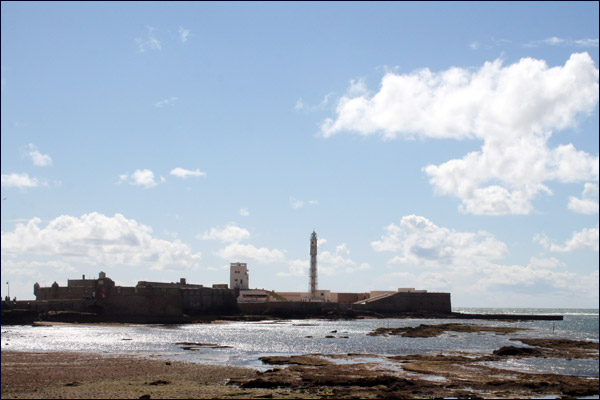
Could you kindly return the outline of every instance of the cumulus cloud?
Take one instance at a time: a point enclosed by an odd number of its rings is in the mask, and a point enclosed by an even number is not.
[[[443,273],[427,271],[416,274],[412,272],[395,272],[387,274],[376,280],[377,284],[376,288],[379,290],[396,290],[401,287],[408,288],[425,289],[429,291],[449,291],[452,287],[451,279],[448,279]]]
[[[204,240],[218,240],[224,242],[237,242],[246,239],[250,238],[250,232],[244,228],[239,227],[234,225],[230,225],[224,228],[212,228],[207,232],[206,232],[200,237]]]
[[[302,200],[299,200],[293,197],[289,197],[289,202],[293,209],[297,209],[303,207],[303,203],[304,204]]]
[[[290,276],[298,276],[296,277],[304,276],[308,276],[309,272],[309,261],[300,259],[295,259],[291,260],[288,260],[289,272],[278,272],[276,276],[281,276],[285,277]]]
[[[250,215],[249,210],[246,208],[240,208],[239,213],[241,216],[245,216],[245,217]]]
[[[373,95],[356,93],[354,82],[349,92],[338,101],[336,118],[326,118],[321,127],[322,136],[328,137],[343,131],[352,131],[364,136],[377,135],[384,140],[419,137],[427,138],[477,139],[483,141],[482,149],[438,165],[429,165],[423,168],[437,194],[455,196],[461,200],[460,210],[466,213],[492,215],[527,214],[533,211],[532,200],[540,193],[552,194],[544,182],[549,181],[569,182],[598,181],[598,157],[576,149],[572,144],[549,147],[548,142],[553,132],[575,126],[581,115],[589,115],[598,104],[599,72],[588,53],[577,53],[571,55],[564,65],[550,68],[543,60],[524,58],[511,65],[503,66],[501,59],[486,63],[476,71],[455,67],[437,73],[426,69],[407,74],[387,73],[382,80],[380,90]]]
[[[263,263],[271,263],[285,260],[285,254],[281,251],[276,249],[258,248],[250,244],[242,244],[235,242],[217,251],[217,255],[224,259],[231,260],[251,260]]]
[[[167,269],[193,269],[198,267],[201,257],[200,253],[194,253],[188,245],[178,240],[170,241],[152,237],[152,229],[120,214],[116,214],[112,217],[94,212],[78,217],[63,215],[51,220],[46,226],[42,226],[42,221],[36,217],[24,224],[20,223],[16,225],[14,232],[2,233],[1,249],[3,257],[12,258],[22,256],[47,256],[66,263],[64,267],[68,269],[69,260],[93,265],[124,266],[140,266],[158,270]]]
[[[27,156],[31,159],[34,165],[37,166],[43,167],[52,165],[52,159],[49,155],[40,153],[37,148],[37,147],[30,143],[29,142]]]
[[[14,173],[10,174],[1,174],[1,187],[12,187],[21,188],[36,187],[40,186],[40,182],[38,179],[30,177],[27,173],[20,173],[22,174]]]
[[[509,255],[505,244],[495,239],[485,232],[471,233],[457,232],[447,228],[439,227],[423,217],[409,216],[403,218],[400,225],[391,224],[381,238],[371,244],[375,250],[399,253],[391,261],[389,266],[395,271],[375,279],[378,288],[394,289],[400,287],[412,287],[425,289],[450,291],[456,294],[469,293],[471,298],[479,298],[489,304],[506,304],[506,293],[510,291],[515,297],[525,292],[525,296],[535,296],[534,292],[542,288],[545,300],[549,297],[548,288],[552,288],[551,295],[563,300],[570,298],[576,293],[580,298],[597,299],[598,284],[596,271],[586,274],[564,271],[565,264],[555,257],[531,257],[527,265],[512,264],[506,265],[497,261]],[[591,244],[595,239],[596,247],[598,242],[596,229],[596,237],[587,238],[586,243]],[[529,301],[535,301],[535,297],[529,297]],[[552,246],[548,240],[547,247]]]
[[[504,258],[508,253],[507,246],[487,232],[457,232],[447,228],[439,227],[425,217],[413,215],[402,217],[400,225],[393,223],[386,227],[385,231],[380,240],[371,242],[372,248],[376,251],[388,251],[400,254],[391,260],[392,263],[400,263],[419,266],[436,267],[461,266],[474,265],[479,263]]]
[[[553,257],[547,258],[543,258],[531,257],[528,266],[534,269],[556,269],[559,267],[563,267],[566,265],[559,260]]]
[[[190,35],[190,30],[188,29],[184,29],[184,28],[180,26],[179,29],[179,37],[182,43],[185,43]]]
[[[550,251],[563,253],[584,250],[588,250],[599,251],[599,229],[597,225],[595,228],[585,228],[578,232],[573,232],[571,238],[567,240],[561,245],[553,243],[551,239],[545,234],[536,234],[533,241],[537,242]]]
[[[155,180],[154,172],[148,169],[144,169],[140,170],[138,168],[134,173],[130,175],[126,173],[119,176],[119,183],[125,182],[133,185],[137,185],[142,186],[146,188],[151,188],[157,186],[157,185],[166,181],[162,176],[157,180]]]
[[[217,240],[229,244],[223,248],[219,249],[216,253],[221,258],[232,261],[237,260],[237,261],[250,260],[267,264],[285,260],[285,253],[277,249],[270,249],[263,247],[257,247],[251,244],[242,244],[240,242],[250,238],[250,233],[247,229],[231,224],[224,228],[212,228],[207,232],[202,235],[197,235],[197,238],[205,240]]]
[[[156,37],[155,33],[156,29],[152,27],[147,27],[147,32],[145,37],[141,37],[135,38],[135,42],[138,47],[138,53],[143,53],[149,50],[162,50],[162,44]]]
[[[364,271],[372,268],[368,263],[360,263],[359,265],[349,257],[350,252],[345,243],[336,246],[334,252],[321,249],[328,240],[319,238],[317,244],[319,249],[318,256],[318,271],[319,275],[328,276],[333,276],[342,271],[346,273],[351,273],[357,271]],[[288,261],[289,270],[286,272],[279,272],[277,276],[308,276],[308,272],[310,264],[310,259],[293,259]]]
[[[583,214],[599,214],[599,188],[598,184],[594,183],[585,183],[581,199],[573,196],[569,197],[568,208],[572,211]]]
[[[190,177],[201,177],[206,176],[206,173],[199,170],[200,169],[192,170],[188,170],[183,168],[177,167],[170,171],[170,174],[184,179]]]

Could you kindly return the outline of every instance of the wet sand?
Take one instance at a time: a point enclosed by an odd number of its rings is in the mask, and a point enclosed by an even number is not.
[[[299,391],[268,389],[243,389],[226,383],[231,379],[255,378],[256,370],[236,367],[218,366],[120,356],[102,356],[97,354],[56,352],[50,353],[1,352],[1,398],[53,398],[114,398],[162,398],[166,399],[205,398],[311,398],[310,394]]]

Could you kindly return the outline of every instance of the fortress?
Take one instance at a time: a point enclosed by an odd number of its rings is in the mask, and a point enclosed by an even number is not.
[[[317,235],[313,232],[310,239],[310,260],[309,287],[307,292],[280,292],[262,289],[250,289],[247,263],[230,263],[230,284],[217,284],[207,287],[200,284],[190,284],[182,277],[179,282],[169,283],[141,281],[134,287],[119,286],[102,271],[96,279],[70,279],[64,287],[55,282],[49,287],[41,287],[37,282],[34,286],[35,301],[2,302],[2,320],[11,317],[11,311],[22,310],[29,314],[56,320],[78,318],[80,322],[87,319],[91,321],[157,322],[186,322],[213,316],[246,316],[250,315],[286,317],[353,317],[359,315],[387,316],[411,313],[451,314],[450,293],[432,293],[412,288],[400,288],[396,291],[374,291],[362,293],[337,293],[317,288]]]

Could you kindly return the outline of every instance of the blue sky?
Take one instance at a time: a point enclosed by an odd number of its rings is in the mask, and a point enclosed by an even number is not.
[[[2,2],[1,45],[2,294],[21,299],[31,299],[34,282],[46,285],[104,271],[120,285],[134,285],[138,280],[175,281],[182,277],[199,284],[227,283],[229,262],[248,262],[251,287],[288,291],[308,290],[309,240],[313,228],[319,236],[319,288],[346,293],[411,287],[452,293],[453,306],[598,307],[598,2],[471,3],[343,2],[322,3],[82,2]]]

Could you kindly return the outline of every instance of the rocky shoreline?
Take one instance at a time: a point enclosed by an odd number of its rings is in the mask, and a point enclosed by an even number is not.
[[[598,378],[542,373],[528,373],[498,368],[496,363],[521,358],[531,358],[598,359],[598,343],[563,339],[547,339],[513,338],[516,346],[505,346],[488,354],[461,352],[450,352],[446,354],[420,354],[401,356],[384,356],[364,354],[331,355],[321,354],[285,357],[261,357],[262,362],[272,365],[284,366],[257,373],[258,377],[233,379],[230,383],[245,388],[283,388],[306,391],[322,398],[528,398],[555,396],[562,398],[589,396],[598,396]],[[401,335],[405,337],[434,337],[446,332],[492,332],[503,335],[520,331],[525,328],[454,324],[422,325],[416,327],[392,328],[378,328],[369,334],[374,335]]]
[[[566,398],[598,396],[598,378],[544,373],[528,373],[500,368],[500,364],[522,358],[598,359],[598,342],[558,339],[510,338],[516,345],[505,346],[487,354],[455,351],[430,354],[387,356],[368,354],[316,354],[262,357],[262,363],[274,367],[265,371],[226,366],[218,366],[124,356],[104,356],[96,354],[2,352],[2,398],[361,398],[532,398],[549,397]],[[520,331],[524,328],[458,324],[422,325],[409,328],[379,328],[370,333],[374,335],[400,335],[414,337],[434,337],[444,332],[492,332],[503,335]],[[181,342],[177,345],[188,350],[219,346],[213,343]]]

